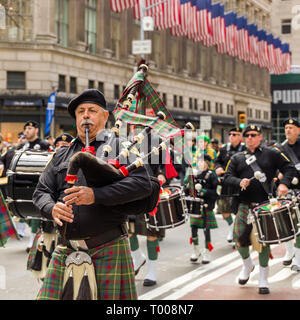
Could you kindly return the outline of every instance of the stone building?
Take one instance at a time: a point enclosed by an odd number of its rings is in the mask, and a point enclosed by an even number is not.
[[[66,109],[68,101],[76,94],[87,88],[98,88],[103,91],[112,110],[124,87],[132,75],[139,57],[132,55],[132,40],[140,40],[140,22],[133,20],[133,13],[131,9],[118,14],[111,11],[109,0],[1,0],[6,7],[6,28],[0,30],[0,130],[5,138],[16,139],[16,134],[22,130],[24,122],[29,119],[38,120],[41,124],[41,136],[43,132],[47,101],[51,92],[58,89],[55,117],[55,135],[65,130],[74,133],[74,122],[69,116]],[[150,64],[149,78],[173,115],[180,125],[190,120],[198,129],[200,116],[212,116],[212,130],[207,133],[225,142],[230,128],[236,125],[238,112],[247,112],[247,122],[262,124],[265,138],[269,139],[271,134],[270,93],[270,77],[268,71],[224,54],[218,54],[215,47],[205,47],[199,42],[193,42],[183,37],[171,36],[168,30],[164,31],[145,32],[145,39],[152,39],[152,54],[145,56]],[[249,22],[255,22],[258,27],[270,31],[271,0],[230,0],[222,1],[227,11],[232,10],[247,17]]]

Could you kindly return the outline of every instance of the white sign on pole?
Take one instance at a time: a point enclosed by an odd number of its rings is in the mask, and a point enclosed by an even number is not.
[[[132,43],[132,54],[151,54],[152,50],[152,44],[151,40],[133,40]]]
[[[5,8],[4,6],[0,4],[0,29],[6,29],[6,15]]]
[[[212,117],[210,116],[200,116],[200,129],[204,131],[211,130],[212,126]]]
[[[144,17],[143,18],[143,30],[146,31],[153,31],[154,29],[154,21],[152,17],[150,16],[146,16]]]

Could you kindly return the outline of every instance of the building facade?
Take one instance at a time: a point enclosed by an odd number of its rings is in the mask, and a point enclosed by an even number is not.
[[[290,43],[291,58],[292,60],[292,67],[290,72],[282,75],[271,75],[272,114],[272,139],[282,142],[285,140],[283,122],[290,117],[300,120],[300,45],[300,2],[296,0],[273,0],[271,15],[271,20],[272,32],[284,42]]]
[[[4,0],[7,11],[5,29],[0,29],[0,131],[6,139],[15,139],[18,132],[23,129],[23,123],[29,119],[41,122],[41,136],[43,132],[47,100],[52,91],[58,90],[55,114],[55,136],[65,130],[75,134],[74,121],[69,117],[66,108],[70,99],[87,88],[97,88],[104,92],[111,111],[120,97],[124,87],[132,76],[139,57],[132,54],[132,40],[140,40],[140,22],[133,19],[133,13],[131,9],[118,14],[111,11],[109,0]],[[246,122],[261,124],[266,139],[271,139],[270,78],[268,71],[224,54],[218,54],[215,47],[206,47],[199,42],[193,42],[183,37],[171,36],[168,30],[164,31],[145,32],[145,39],[152,39],[152,54],[145,56],[150,65],[149,78],[154,87],[160,94],[168,109],[180,126],[189,121],[199,128],[200,116],[211,116],[213,129],[206,133],[226,143],[228,130],[237,124],[237,116],[239,112],[246,112]],[[222,1],[227,11],[232,10],[247,17],[249,22],[255,22],[259,28],[270,29],[271,0],[230,0]],[[112,118],[108,126],[114,123]]]

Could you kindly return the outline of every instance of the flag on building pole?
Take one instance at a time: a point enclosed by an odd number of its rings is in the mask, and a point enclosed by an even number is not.
[[[55,108],[56,96],[56,92],[53,92],[50,96],[48,100],[48,102],[46,112],[45,130],[45,136],[50,133],[51,124],[53,119]]]

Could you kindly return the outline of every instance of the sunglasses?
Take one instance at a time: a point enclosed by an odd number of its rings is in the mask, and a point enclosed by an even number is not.
[[[239,136],[241,134],[235,133],[229,133],[229,136]]]
[[[259,135],[257,134],[245,134],[246,139],[247,138],[250,137],[250,136],[254,138],[255,137]]]

